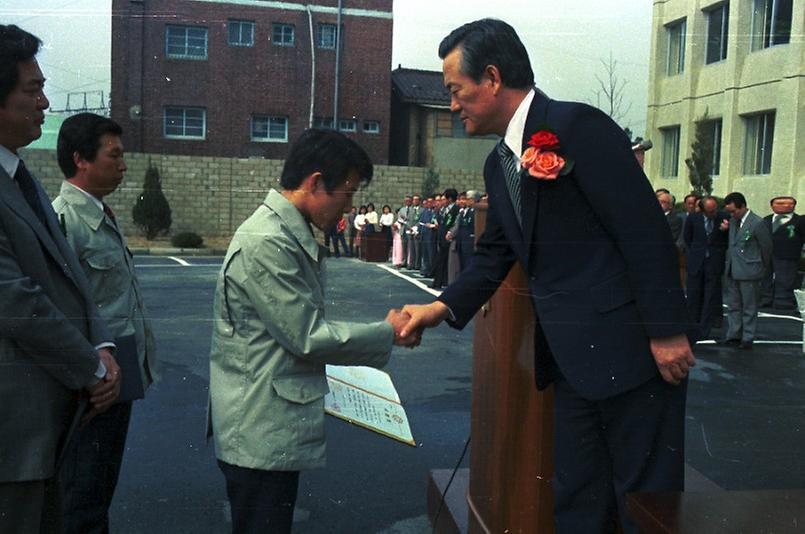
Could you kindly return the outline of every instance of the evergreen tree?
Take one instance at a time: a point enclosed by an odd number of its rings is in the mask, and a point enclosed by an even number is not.
[[[154,238],[161,233],[166,233],[170,228],[172,222],[170,206],[162,191],[160,174],[156,166],[149,162],[149,166],[146,172],[143,191],[134,205],[132,212],[133,220],[149,240]]]
[[[422,188],[422,196],[427,197],[440,193],[439,186],[440,188],[440,178],[438,172],[437,173],[433,167],[428,167],[426,175],[423,181]]]
[[[712,178],[713,146],[712,129],[707,123],[708,113],[707,112],[696,122],[694,134],[694,141],[691,146],[692,152],[690,157],[684,160],[689,171],[689,178],[692,188],[692,192],[701,197],[711,195],[712,191]]]

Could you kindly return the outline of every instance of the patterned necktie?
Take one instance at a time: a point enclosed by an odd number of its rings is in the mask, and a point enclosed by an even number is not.
[[[705,219],[705,227],[706,235],[709,237],[713,229],[713,221],[711,218],[707,217]]]
[[[45,228],[48,229],[45,212],[42,206],[34,180],[27,170],[22,160],[20,160],[14,176],[14,179],[29,206]]]
[[[503,139],[498,143],[497,150],[506,179],[506,183],[518,223],[522,228],[521,201],[521,183],[520,185],[521,176],[518,162],[511,149],[505,143]]]

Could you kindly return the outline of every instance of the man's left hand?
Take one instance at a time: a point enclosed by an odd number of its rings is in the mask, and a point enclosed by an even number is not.
[[[695,359],[692,352],[686,335],[680,334],[674,336],[663,338],[654,338],[650,340],[650,344],[651,350],[660,373],[665,381],[675,385],[680,384],[684,378],[688,375],[689,369],[695,365]]]

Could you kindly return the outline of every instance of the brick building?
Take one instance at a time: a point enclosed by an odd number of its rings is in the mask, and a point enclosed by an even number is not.
[[[124,128],[127,151],[227,157],[263,156],[282,160],[290,144],[312,121],[315,126],[331,126],[337,112],[337,127],[365,147],[376,163],[387,163],[390,125],[390,75],[392,36],[392,0],[342,0],[340,40],[338,33],[338,0],[316,0],[306,4],[287,1],[242,0],[113,0],[111,114]],[[339,40],[338,107],[335,111],[336,47]]]

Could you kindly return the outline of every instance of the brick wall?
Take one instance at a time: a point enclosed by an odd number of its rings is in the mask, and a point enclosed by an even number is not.
[[[111,115],[124,129],[128,150],[150,153],[247,157],[284,158],[291,143],[309,124],[311,88],[315,88],[313,97],[314,117],[331,118],[333,114],[335,49],[315,48],[315,78],[311,73],[310,35],[308,13],[295,9],[282,9],[256,3],[213,3],[184,0],[161,0],[157,2],[113,0]],[[339,89],[339,119],[356,119],[357,131],[348,135],[363,145],[374,161],[387,163],[390,127],[391,56],[392,36],[392,0],[362,0],[351,4],[342,19],[343,26]],[[168,24],[206,28],[208,33],[207,59],[199,60],[166,57],[165,31]],[[206,120],[204,139],[185,139],[167,138],[162,130],[165,106],[205,108]],[[288,142],[252,141],[251,136],[252,115],[288,117]],[[228,19],[252,21],[254,25],[254,46],[228,46]],[[295,30],[294,46],[278,46],[271,41],[273,23],[291,24]],[[336,14],[315,9],[312,15],[314,35],[319,24],[336,24]],[[365,16],[353,13],[357,9],[367,9],[387,13],[387,18]],[[377,121],[380,125],[379,133],[364,133],[363,121]],[[334,6],[333,0],[311,2],[311,7]]]
[[[114,211],[126,234],[135,235],[137,231],[133,224],[131,213],[137,198],[141,193],[149,160],[159,168],[164,193],[172,209],[172,234],[183,231],[193,231],[205,236],[229,236],[248,217],[261,202],[271,187],[278,186],[283,160],[251,159],[132,153],[127,153],[126,158],[128,169],[125,180],[115,193],[104,199]],[[374,203],[379,212],[386,202],[395,209],[401,206],[405,195],[420,192],[428,169],[416,167],[396,167],[377,165],[372,183],[355,195],[354,202],[356,206],[370,202]],[[22,150],[27,167],[42,181],[51,199],[57,197],[63,177],[57,165],[55,150]],[[437,169],[440,179],[440,188],[454,187],[459,191],[473,189],[482,191],[484,187],[481,170],[473,171]]]

